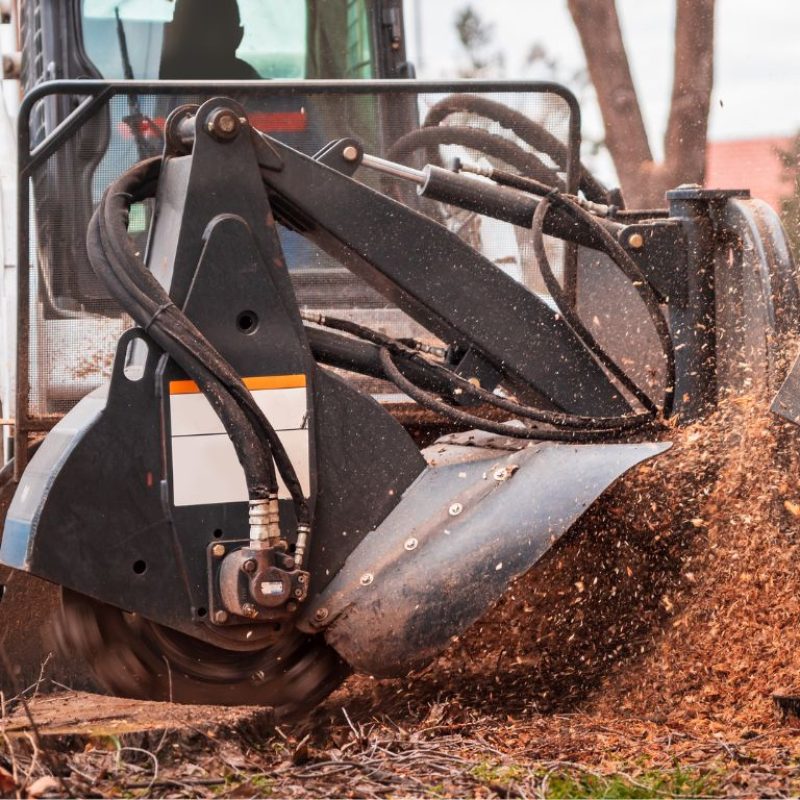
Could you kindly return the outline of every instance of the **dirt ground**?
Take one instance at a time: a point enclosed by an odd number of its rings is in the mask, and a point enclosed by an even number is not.
[[[4,701],[0,793],[19,796],[322,797],[478,796],[497,797],[793,795],[800,793],[800,721],[779,715],[772,694],[800,692],[800,430],[767,414],[764,403],[744,399],[728,403],[708,422],[673,432],[674,450],[629,474],[475,627],[426,670],[396,682],[354,676],[305,722],[276,726],[268,711],[144,704],[65,692],[32,691],[27,707],[18,699]]]

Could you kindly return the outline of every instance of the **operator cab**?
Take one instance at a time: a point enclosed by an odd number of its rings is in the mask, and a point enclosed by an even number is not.
[[[90,79],[150,81],[234,81],[411,78],[414,71],[405,59],[401,0],[57,0],[46,3],[23,3],[20,11],[24,42],[23,87],[26,92],[42,82],[55,79]],[[38,257],[45,314],[50,318],[85,313],[116,314],[116,306],[89,267],[82,235],[110,177],[163,150],[164,120],[177,105],[202,102],[207,96],[188,93],[167,95],[143,91],[114,97],[91,125],[84,125],[52,158],[47,170],[34,179]],[[254,126],[306,153],[314,153],[333,138],[374,130],[375,138],[367,145],[380,150],[379,139],[385,129],[407,129],[416,124],[416,111],[408,105],[393,107],[371,98],[345,105],[324,97],[309,98],[300,91],[278,96],[268,90],[241,92],[225,86],[225,93],[238,99],[246,109]],[[45,98],[32,113],[32,147],[36,145],[74,110],[80,95],[73,100],[65,96]],[[333,269],[303,239],[287,231],[284,242],[291,270],[318,274]],[[133,209],[130,231],[145,243],[149,221],[146,209]]]

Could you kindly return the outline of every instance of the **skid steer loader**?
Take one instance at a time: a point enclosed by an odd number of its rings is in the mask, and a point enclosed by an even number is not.
[[[391,80],[151,80],[133,70],[125,4],[63,3],[84,42],[94,22],[115,32],[123,79],[85,71],[31,87],[19,108],[15,292],[16,321],[13,456],[4,469],[5,520],[0,559],[8,570],[1,610],[7,678],[21,685],[39,670],[24,637],[58,598],[59,675],[80,662],[105,689],[128,696],[189,702],[266,704],[282,715],[300,714],[322,700],[352,669],[378,676],[402,675],[429,662],[494,603],[626,471],[669,450],[669,426],[702,418],[724,393],[778,388],[783,339],[800,321],[797,275],[776,214],[746,191],[677,187],[662,210],[631,211],[581,165],[579,106],[563,86],[525,82],[431,83],[402,79],[402,19],[396,6],[368,5],[370,65],[384,34],[397,71]],[[314,27],[322,3],[304,2],[307,55],[331,30]],[[178,23],[178,6],[161,23],[160,63]],[[340,3],[348,33],[360,3]]]

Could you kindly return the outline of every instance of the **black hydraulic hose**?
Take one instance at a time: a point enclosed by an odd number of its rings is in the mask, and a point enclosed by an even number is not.
[[[442,367],[437,368],[443,372],[447,372],[452,382],[462,393],[515,415],[551,426],[587,430],[618,431],[629,430],[651,424],[654,419],[653,413],[642,413],[613,417],[591,417],[560,412],[555,412],[524,405],[493,393]]]
[[[548,166],[533,153],[525,150],[513,141],[478,128],[463,126],[444,126],[424,127],[406,134],[393,143],[387,154],[389,160],[404,163],[416,150],[443,145],[458,145],[471,148],[501,161],[553,187],[564,189],[564,185],[556,170]],[[441,161],[438,157],[430,160],[434,163]]]
[[[128,211],[132,203],[154,196],[162,160],[157,157],[141,163],[127,172],[108,188],[91,221],[88,236],[89,255],[93,267],[132,317],[198,384],[225,426],[245,471],[250,499],[265,499],[277,492],[276,465],[294,502],[298,523],[309,524],[310,512],[295,470],[278,436],[235,371],[188,318],[173,304],[166,292],[134,252],[127,234]]]
[[[206,370],[199,366],[197,358],[174,331],[170,332],[171,326],[167,319],[168,308],[163,310],[157,324],[150,325],[148,333],[159,346],[171,355],[190,377],[195,381],[220,418],[233,443],[247,478],[248,491],[252,499],[265,499],[277,491],[277,482],[270,459],[265,458],[262,448],[254,447],[255,441],[246,435],[250,426],[243,411],[231,398],[224,385]],[[102,221],[89,226],[88,244],[90,259],[98,275],[104,279],[125,310],[140,324],[153,319],[154,309],[142,304],[118,278],[113,270],[107,270],[102,266],[103,262],[111,263],[107,247],[106,232],[102,230]],[[180,349],[175,346],[175,339],[180,343]]]
[[[534,254],[546,287],[561,315],[602,365],[607,368],[640,403],[653,414],[659,413],[657,405],[646,392],[642,390],[608,354],[584,324],[569,302],[559,282],[552,271],[545,249],[542,231],[538,226],[547,212],[548,200],[542,200],[534,216],[533,237]]]
[[[543,278],[561,314],[579,336],[599,359],[642,404],[653,412],[657,410],[655,404],[627,375],[602,348],[572,309],[550,267],[543,240],[543,226],[546,216],[556,203],[594,227],[601,243],[601,249],[617,266],[631,283],[644,303],[656,331],[666,362],[665,392],[662,411],[665,417],[671,416],[674,401],[675,367],[675,351],[668,325],[652,288],[638,266],[610,232],[605,229],[594,217],[569,198],[557,193],[552,193],[542,198],[537,207],[532,228],[534,251]]]
[[[196,381],[221,419],[234,444],[248,480],[248,492],[255,498],[262,499],[277,491],[277,481],[271,459],[258,444],[257,437],[246,435],[251,426],[243,409],[233,401],[225,384],[209,370],[203,358],[211,347],[199,333],[185,327],[174,306],[159,285],[160,292],[151,292],[135,280],[136,271],[130,269],[129,259],[120,245],[119,231],[113,231],[115,213],[119,216],[120,209],[112,206],[129,203],[134,199],[134,193],[116,192],[112,190],[134,187],[112,186],[103,198],[89,228],[88,242],[90,259],[98,275],[104,279],[125,309],[165,351],[170,353],[192,379]]]
[[[543,237],[548,211],[564,210],[578,223],[590,229],[592,238],[600,250],[610,257],[632,284],[643,301],[656,330],[666,361],[667,383],[663,411],[666,417],[671,413],[674,402],[675,364],[674,348],[667,323],[659,307],[658,300],[640,268],[620,244],[612,232],[596,217],[580,204],[578,199],[559,193],[536,179],[492,168],[490,177],[499,184],[542,197],[533,216],[534,249],[543,279],[561,314],[601,361],[646,407],[655,412],[655,404],[610,358],[576,314],[551,269],[544,246]]]
[[[590,417],[546,410],[524,405],[479,387],[444,366],[421,359],[415,351],[419,346],[415,343],[410,347],[402,342],[348,320],[321,315],[308,315],[307,319],[319,325],[346,332],[375,346],[389,351],[393,359],[402,357],[404,370],[415,369],[419,374],[429,373],[425,377],[430,382],[447,387],[447,393],[454,397],[460,394],[480,401],[521,417],[552,426],[578,429],[614,431],[632,430],[653,423],[654,413],[643,413],[614,417]],[[378,376],[369,364],[367,373],[375,377],[382,377],[391,381],[391,377],[382,369]],[[418,384],[413,384],[424,391]]]
[[[575,312],[550,267],[543,240],[548,211],[564,210],[577,223],[588,229],[595,246],[610,257],[632,284],[643,301],[656,330],[667,364],[667,383],[663,411],[666,416],[670,415],[673,406],[675,359],[671,335],[655,294],[638,266],[603,223],[580,204],[578,199],[563,194],[534,179],[492,168],[486,175],[499,184],[542,197],[536,208],[531,226],[534,234],[534,251],[544,282],[560,313],[596,356],[646,408],[657,414],[657,407],[648,395],[636,385],[603,349]]]
[[[395,345],[395,340],[379,332],[349,320],[313,313],[310,314],[301,312],[301,316],[307,321],[326,327],[344,332],[356,337],[380,346],[387,346],[391,347]]]
[[[467,427],[476,428],[500,435],[531,440],[545,440],[575,442],[587,442],[604,441],[609,438],[609,430],[538,430],[519,425],[489,420],[450,405],[434,395],[421,389],[415,384],[406,378],[394,363],[388,348],[382,347],[380,351],[381,363],[386,374],[402,391],[422,406]]]
[[[388,380],[380,362],[379,353],[380,347],[371,342],[338,334],[322,328],[305,326],[305,331],[313,356],[318,363],[381,380]],[[441,395],[452,396],[453,385],[447,376],[441,377],[435,367],[428,362],[403,353],[395,353],[401,369],[406,376],[419,386]]]
[[[470,94],[453,94],[436,103],[428,112],[424,121],[424,126],[439,126],[449,116],[459,113],[471,113],[496,122],[514,134],[537,151],[547,154],[561,169],[566,169],[568,157],[568,150],[565,144],[542,125],[534,121],[524,114],[506,105],[482,96]],[[607,202],[608,189],[583,165],[579,163],[579,188],[589,200],[596,202]]]

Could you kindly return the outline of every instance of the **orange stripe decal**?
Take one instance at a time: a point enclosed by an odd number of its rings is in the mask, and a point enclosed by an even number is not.
[[[305,374],[258,376],[243,378],[244,385],[251,391],[258,390],[301,388],[306,387],[306,378]],[[169,395],[194,394],[200,393],[200,389],[193,380],[178,380],[169,382]]]

